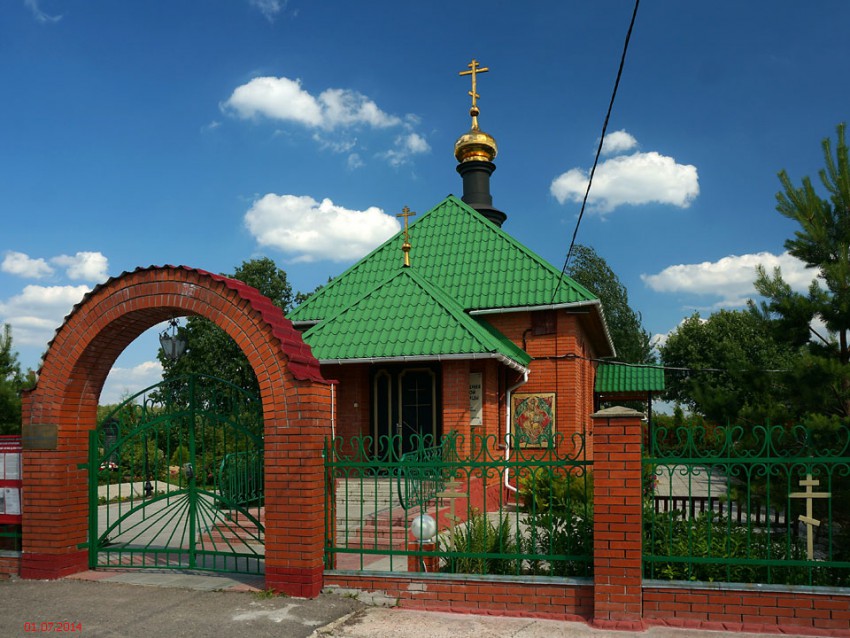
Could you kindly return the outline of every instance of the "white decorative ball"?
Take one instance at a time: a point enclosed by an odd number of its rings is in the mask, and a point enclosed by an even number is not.
[[[415,538],[421,541],[428,541],[437,535],[437,525],[435,519],[431,516],[427,514],[420,514],[412,519],[410,525],[411,532]]]

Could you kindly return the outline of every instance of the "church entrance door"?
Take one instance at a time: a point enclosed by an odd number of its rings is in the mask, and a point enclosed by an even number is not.
[[[372,387],[373,401],[373,432],[375,439],[375,454],[377,458],[396,459],[418,447],[421,441],[425,446],[435,445],[440,433],[440,399],[439,395],[440,381],[439,369],[430,367],[410,368],[379,368],[374,374]]]

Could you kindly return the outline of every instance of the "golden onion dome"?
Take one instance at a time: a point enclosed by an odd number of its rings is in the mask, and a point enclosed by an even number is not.
[[[495,139],[490,135],[473,126],[469,131],[458,139],[455,144],[454,154],[459,163],[471,161],[483,161],[492,162],[497,154],[497,147]]]

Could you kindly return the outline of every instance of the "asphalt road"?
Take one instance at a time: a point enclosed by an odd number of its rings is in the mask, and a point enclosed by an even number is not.
[[[316,630],[362,608],[363,604],[354,599],[336,595],[323,595],[314,600],[296,599],[256,593],[205,591],[114,583],[66,580],[52,581],[0,580],[0,635],[4,638],[42,634],[88,637],[116,637],[120,638],[246,636],[254,638],[307,638]]]

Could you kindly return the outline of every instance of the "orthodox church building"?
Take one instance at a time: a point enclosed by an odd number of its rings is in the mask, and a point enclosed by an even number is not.
[[[348,269],[294,310],[289,316],[320,363],[323,377],[338,381],[335,393],[335,434],[345,437],[370,435],[375,456],[411,451],[421,436],[437,437],[454,430],[468,440],[485,436],[492,446],[503,446],[508,436],[527,445],[544,447],[556,434],[565,437],[587,429],[600,392],[617,392],[633,400],[635,391],[649,390],[644,377],[622,379],[616,366],[600,377],[597,360],[616,356],[599,298],[513,238],[503,228],[508,215],[494,207],[489,186],[497,150],[495,139],[479,128],[475,74],[487,71],[474,60],[461,75],[472,75],[472,128],[458,139],[454,149],[464,190],[462,197],[449,196],[408,225],[415,213],[403,209],[404,229]]]

